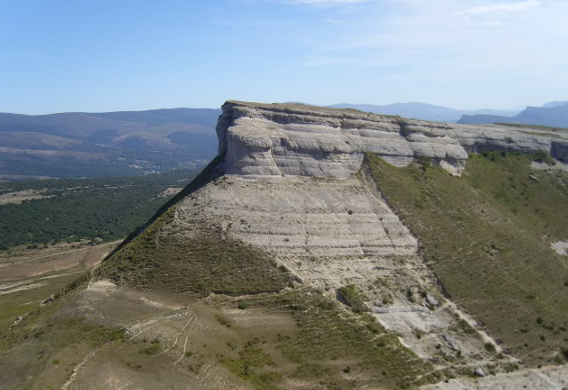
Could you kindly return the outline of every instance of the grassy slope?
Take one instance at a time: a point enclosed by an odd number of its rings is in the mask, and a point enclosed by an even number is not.
[[[461,305],[478,317],[509,347],[514,354],[530,365],[561,361],[559,354],[560,348],[568,346],[568,261],[550,250],[551,241],[568,239],[568,175],[560,173],[533,172],[530,167],[533,156],[514,154],[489,153],[484,156],[473,155],[462,178],[453,177],[440,168],[430,166],[426,160],[403,168],[392,167],[375,155],[367,155],[371,171],[384,196],[409,227],[422,241],[425,259],[438,276],[449,295]]]
[[[269,330],[254,334],[254,339],[264,339],[262,343],[238,338],[230,342],[231,349],[224,348],[219,361],[235,374],[258,389],[280,389],[285,377],[317,384],[316,388],[348,389],[357,384],[382,384],[388,387],[406,388],[419,381],[426,382],[435,378],[425,374],[433,368],[400,344],[396,336],[388,333],[366,314],[351,314],[318,293],[292,290],[282,295],[277,293],[290,285],[290,277],[285,268],[277,266],[270,256],[241,242],[225,237],[219,229],[196,214],[193,232],[197,235],[180,238],[171,235],[171,226],[175,219],[176,201],[189,192],[184,190],[150,226],[101,265],[95,273],[95,278],[108,278],[117,283],[140,289],[161,290],[204,297],[213,292],[245,297],[239,298],[240,307],[289,314],[296,322],[298,330],[286,329],[274,336]],[[222,323],[230,326],[231,318],[219,317]],[[255,297],[259,293],[276,293]],[[275,338],[271,343],[265,340]],[[274,361],[274,355],[281,357]]]
[[[228,368],[240,377],[250,382],[258,389],[274,389],[285,388],[286,380],[297,380],[312,384],[309,388],[346,389],[383,386],[387,388],[407,388],[436,379],[428,375],[422,376],[432,370],[431,364],[420,359],[409,350],[401,346],[396,336],[388,333],[368,315],[354,315],[341,310],[336,303],[314,291],[290,291],[285,294],[258,298],[252,297],[241,298],[239,306],[249,310],[262,310],[268,314],[273,312],[292,316],[297,326],[278,330],[277,335],[269,330],[255,336],[268,341],[253,345],[248,342],[236,357],[229,355],[221,360]],[[265,351],[265,355],[276,357],[268,364],[255,365],[251,360],[247,349],[252,347]]]
[[[288,285],[289,277],[285,269],[279,269],[271,259],[263,253],[238,241],[223,237],[221,232],[213,227],[204,227],[204,231],[196,236],[179,239],[162,230],[174,218],[175,205],[161,216],[148,228],[104,263],[96,272],[97,278],[108,278],[119,284],[123,284],[138,288],[166,290],[178,293],[193,293],[203,297],[213,292],[233,295],[280,291]]]
[[[290,317],[296,326],[271,329],[261,327],[242,333],[238,322],[228,314],[215,314],[215,319],[230,331],[228,335],[213,333],[208,338],[192,341],[199,361],[213,358],[256,389],[286,389],[286,383],[297,381],[310,384],[313,388],[344,389],[381,385],[387,388],[406,388],[435,379],[425,373],[432,371],[432,366],[401,346],[396,336],[388,333],[367,314],[354,314],[315,291],[289,290],[285,293],[241,296],[247,294],[281,291],[290,282],[286,270],[278,268],[269,256],[236,241],[224,240],[213,228],[205,235],[180,242],[165,234],[164,227],[171,223],[175,206],[156,219],[152,225],[108,260],[95,272],[97,277],[110,278],[119,283],[141,289],[163,290],[202,296],[214,291],[242,297],[238,298],[227,297],[227,302],[242,309],[265,313],[267,319],[274,313]],[[96,326],[84,321],[80,315],[68,313],[67,306],[80,289],[72,290],[76,285],[86,282],[84,278],[68,288],[56,302],[35,312],[18,327],[6,334],[3,342],[9,356],[39,356],[38,361],[14,366],[20,378],[31,373],[34,377],[41,377],[54,366],[53,359],[60,359],[70,366],[77,362],[66,358],[70,345],[77,342],[77,334],[84,333],[78,357],[105,343],[114,343],[115,354],[137,364],[148,365],[148,361],[139,357],[159,351],[159,345],[142,346],[139,340],[124,339],[119,329]],[[199,372],[201,366],[191,363],[189,367],[190,375]],[[130,349],[137,350],[143,347],[153,350],[131,353]]]
[[[59,278],[47,279],[40,282],[46,284],[40,287],[28,290],[24,290],[0,296],[0,339],[5,334],[9,327],[18,317],[23,315],[38,308],[40,302],[44,300],[57,291],[63,288],[78,277],[77,273],[65,276]]]
[[[65,360],[65,369],[60,371],[57,377],[50,378],[51,381],[61,384],[67,380],[71,374],[69,369],[77,365],[80,360],[90,352],[107,343],[116,342],[124,339],[124,331],[119,327],[107,327],[87,322],[79,316],[61,315],[60,311],[76,296],[77,292],[72,290],[72,286],[76,285],[77,280],[65,287],[62,291],[68,290],[63,297],[52,304],[38,308],[31,312],[21,324],[11,329],[2,329],[0,336],[0,367],[1,389],[19,389],[56,388],[45,384],[40,379],[45,371],[60,364],[63,356],[69,357]]]

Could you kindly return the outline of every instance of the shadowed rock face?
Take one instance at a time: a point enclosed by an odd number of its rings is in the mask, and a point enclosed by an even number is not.
[[[291,104],[276,104],[272,105],[229,101],[225,104],[217,128],[220,152],[227,150],[225,170],[227,174],[273,176],[294,175],[345,178],[360,169],[365,151],[375,153],[396,166],[407,166],[415,157],[427,157],[454,174],[461,174],[469,153],[490,150],[516,150],[524,152],[547,151],[560,160],[568,160],[568,139],[554,139],[545,136],[545,132],[536,130],[527,135],[527,130],[508,126],[469,126],[411,120],[398,117],[369,114],[352,110],[338,110]]]

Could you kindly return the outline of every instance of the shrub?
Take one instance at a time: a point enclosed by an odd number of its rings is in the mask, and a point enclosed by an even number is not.
[[[487,351],[491,353],[495,353],[496,351],[496,350],[495,346],[491,343],[486,343],[484,347]]]
[[[337,291],[337,295],[338,299],[350,307],[354,312],[359,313],[370,311],[370,309],[366,306],[364,302],[365,298],[354,286],[350,285],[342,287]]]
[[[539,151],[535,153],[534,153],[533,157],[534,161],[541,163],[545,163],[549,165],[555,165],[556,161],[554,159],[548,152],[543,151]]]

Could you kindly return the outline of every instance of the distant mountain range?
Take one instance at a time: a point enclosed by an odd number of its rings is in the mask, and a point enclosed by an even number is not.
[[[457,122],[464,124],[480,124],[503,123],[530,125],[536,125],[554,127],[568,128],[568,100],[561,102],[554,102],[548,103],[540,107],[528,107],[524,110],[516,115],[512,116],[480,115],[465,115]]]
[[[49,177],[111,176],[169,170],[174,168],[199,165],[211,159],[217,153],[217,139],[214,129],[221,109],[199,109],[179,108],[142,111],[132,111],[101,113],[63,113],[37,116],[0,113],[0,180],[34,176]]]
[[[331,105],[330,108],[350,108],[373,113],[387,115],[398,115],[407,118],[419,119],[423,120],[443,122],[456,122],[465,115],[475,115],[480,114],[487,115],[510,116],[516,115],[521,110],[494,110],[490,109],[470,110],[461,110],[415,102],[416,103],[398,103],[380,106],[367,104],[347,104],[347,103]]]
[[[15,179],[41,177],[54,177],[113,176],[137,174],[200,166],[215,156],[217,151],[216,123],[221,109],[200,109],[178,108],[141,111],[130,111],[99,113],[72,112],[47,115],[27,115],[0,113],[0,181]],[[568,128],[568,101],[549,102],[541,107],[529,107],[523,111],[505,110],[461,110],[421,103],[398,103],[380,106],[367,104],[338,104],[327,107],[334,108],[350,108],[373,113],[433,121],[479,124],[494,123],[514,123]]]

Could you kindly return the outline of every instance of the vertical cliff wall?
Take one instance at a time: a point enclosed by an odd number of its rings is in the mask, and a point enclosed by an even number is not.
[[[359,170],[365,152],[375,153],[394,165],[405,166],[415,158],[424,157],[429,158],[454,174],[461,174],[469,153],[493,150],[514,150],[525,152],[546,151],[562,161],[568,159],[568,139],[550,137],[545,131],[507,126],[474,126],[437,123],[364,113],[353,110],[337,110],[293,104],[265,104],[234,102],[226,102],[217,127],[220,151],[227,150],[225,166],[227,174],[284,176],[288,175],[345,178]]]

